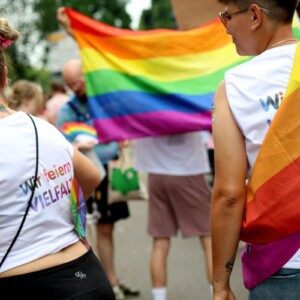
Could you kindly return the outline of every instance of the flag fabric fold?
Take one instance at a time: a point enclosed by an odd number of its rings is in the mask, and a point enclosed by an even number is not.
[[[300,176],[299,178],[300,170],[300,107],[299,103],[300,95],[300,44],[298,43],[291,75],[285,96],[271,124],[257,157],[247,189],[247,200],[245,214],[242,228],[241,239],[246,242],[263,244],[279,240],[295,233],[300,230]]]
[[[226,33],[224,28],[218,18],[198,28],[185,31],[162,29],[138,31],[116,28],[94,20],[67,7],[67,12],[75,38],[78,44],[82,60],[89,102],[95,127],[98,133],[98,137],[101,143],[159,135],[211,129],[211,108],[215,90],[223,78],[226,70],[248,59],[237,55],[231,39]]]
[[[94,20],[67,7],[67,13],[70,20],[72,29],[80,50],[86,82],[87,92],[96,130],[101,143],[144,137],[211,129],[211,108],[214,94],[219,84],[223,79],[225,71],[249,59],[238,55],[231,38],[218,18],[195,29],[183,31],[177,30],[161,29],[138,31],[116,28]],[[298,18],[294,17],[293,25],[295,36],[300,37],[298,22]]]

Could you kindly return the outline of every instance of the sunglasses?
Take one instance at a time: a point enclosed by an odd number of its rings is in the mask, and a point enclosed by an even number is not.
[[[248,7],[247,9],[245,9],[229,14],[229,13],[225,11],[226,12],[221,12],[220,11],[219,16],[223,24],[226,29],[228,28],[229,22],[232,18],[235,15],[243,13],[248,11]]]
[[[226,11],[224,12],[219,12],[219,16],[223,24],[226,29],[228,28],[229,22],[232,18],[235,15],[243,13],[248,11],[250,9],[248,8],[232,13],[231,14]],[[259,8],[267,14],[270,12],[269,9],[264,8],[259,6]]]

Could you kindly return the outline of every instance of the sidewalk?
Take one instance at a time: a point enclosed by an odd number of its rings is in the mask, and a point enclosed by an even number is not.
[[[152,240],[147,234],[146,230],[147,218],[147,202],[129,201],[131,217],[127,220],[117,222],[115,230],[116,262],[117,272],[121,280],[130,285],[139,288],[141,292],[141,296],[130,299],[141,300],[152,300],[151,295],[151,283],[149,266]],[[200,247],[200,243],[198,238],[182,239],[180,235],[172,240],[172,244],[169,256],[168,265],[168,300],[211,300],[209,287],[205,276],[204,257]],[[243,286],[240,259],[238,255],[232,278],[232,287],[236,294],[237,300],[246,300],[248,296],[247,291]]]

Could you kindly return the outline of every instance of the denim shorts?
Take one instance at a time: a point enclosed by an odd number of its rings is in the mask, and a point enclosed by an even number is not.
[[[266,280],[261,283],[253,288],[249,292],[249,300],[300,300],[300,269],[289,269],[285,268],[281,269]]]

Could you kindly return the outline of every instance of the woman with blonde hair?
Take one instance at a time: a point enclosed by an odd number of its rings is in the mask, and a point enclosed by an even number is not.
[[[37,116],[41,113],[43,101],[43,91],[41,86],[37,83],[28,80],[22,79],[15,82],[7,92],[7,96],[8,106],[14,110],[21,111]]]

